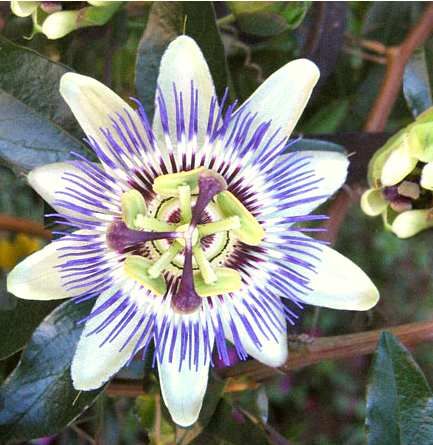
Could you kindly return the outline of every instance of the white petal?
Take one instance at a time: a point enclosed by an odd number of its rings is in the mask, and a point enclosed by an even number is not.
[[[42,32],[47,38],[52,39],[58,39],[63,37],[69,33],[73,31],[79,27],[78,19],[81,11],[77,10],[69,10],[67,11],[61,11],[55,12],[49,15],[44,21],[42,25]]]
[[[146,307],[143,303],[143,298],[141,298],[141,306],[130,321],[113,340],[101,345],[107,337],[121,320],[122,315],[114,322],[101,331],[96,333],[92,333],[107,317],[110,313],[124,301],[121,297],[113,306],[104,311],[87,321],[78,343],[71,367],[71,374],[74,387],[78,390],[84,390],[86,391],[96,389],[103,385],[109,378],[123,367],[129,360],[136,347],[138,339],[142,334],[142,329],[134,330],[140,322],[141,318]],[[112,288],[100,295],[97,300],[92,311],[96,309],[110,298],[117,289]],[[126,341],[132,334],[132,337],[125,347],[123,347]]]
[[[19,298],[33,300],[54,300],[67,298],[72,295],[63,288],[60,276],[59,271],[56,267],[61,261],[58,256],[58,250],[59,244],[57,242],[49,244],[42,249],[29,256],[17,265],[7,276],[7,290]]]
[[[314,200],[310,202],[293,206],[284,212],[284,216],[292,216],[307,215],[328,199],[344,184],[347,174],[349,163],[347,156],[343,153],[331,151],[299,151],[297,155],[309,158],[309,166],[305,169],[313,170],[316,178],[321,179],[317,186],[317,189],[301,195],[294,198],[294,201],[302,200],[317,196],[323,196],[322,198]]]
[[[182,95],[184,106],[184,110],[188,116],[190,108],[190,102],[191,80],[194,84],[194,87],[198,89],[199,93],[198,106],[198,114],[199,118],[198,123],[198,137],[199,145],[204,139],[210,107],[211,99],[215,94],[215,90],[212,78],[206,61],[200,49],[193,39],[187,36],[183,35],[172,41],[167,48],[161,60],[158,81],[158,85],[161,89],[166,102],[168,115],[170,124],[170,129],[173,143],[176,139],[176,111],[173,93],[173,84],[175,84],[178,93],[182,91]],[[163,134],[158,111],[156,109],[153,126],[154,130],[161,140]]]
[[[311,275],[311,280],[309,286],[314,289],[311,293],[305,296],[298,296],[301,300],[308,304],[336,309],[349,310],[368,310],[375,306],[379,298],[379,293],[376,287],[367,275],[356,265],[350,260],[336,251],[326,246],[321,246],[322,252],[320,256],[320,262],[317,266],[317,273]]]
[[[202,405],[208,383],[209,363],[204,364],[200,362],[198,369],[185,366],[179,371],[177,362],[169,363],[165,360],[162,364],[158,361],[159,376],[162,396],[174,422],[183,427],[187,427],[193,424],[198,418]]]
[[[126,112],[128,112],[135,122],[138,129],[144,140],[146,140],[144,133],[136,115],[130,106],[122,99],[110,89],[100,82],[90,77],[69,72],[63,75],[60,82],[60,92],[70,108],[82,128],[86,134],[93,137],[103,148],[105,144],[105,140],[101,134],[100,128],[112,128],[112,123],[110,117],[116,118],[116,113],[121,113],[125,118],[128,123]]]
[[[25,17],[30,16],[33,12],[38,6],[40,2],[38,1],[28,1],[12,0],[11,2],[11,6],[12,12],[16,15],[20,17]]]
[[[84,217],[81,213],[71,211],[60,206],[55,205],[54,201],[60,197],[55,193],[64,190],[67,186],[71,187],[71,185],[65,178],[65,173],[72,173],[81,176],[82,174],[78,168],[74,167],[71,163],[61,162],[57,163],[47,164],[31,170],[27,177],[29,184],[46,202],[58,212],[72,216]],[[61,199],[65,199],[62,195]]]
[[[174,422],[183,427],[187,427],[193,424],[198,418],[206,391],[208,380],[210,357],[209,351],[205,351],[205,341],[201,327],[198,331],[199,338],[195,339],[194,329],[189,331],[194,337],[186,341],[186,345],[182,348],[182,338],[180,334],[180,321],[184,321],[187,331],[190,321],[193,325],[198,322],[199,326],[203,326],[203,320],[199,321],[200,313],[195,313],[190,315],[174,316],[178,319],[172,321],[168,338],[169,344],[174,327],[177,322],[178,329],[172,357],[168,353],[168,346],[163,356],[157,354],[158,370],[162,396]],[[214,341],[213,331],[208,330],[210,350],[212,349]],[[195,358],[195,345],[199,346],[197,364],[192,358],[190,367],[189,356]],[[182,350],[185,357],[182,361]]]
[[[231,311],[231,316],[239,334],[240,340],[245,350],[248,354],[264,364],[273,367],[278,367],[284,364],[288,357],[288,351],[286,327],[286,321],[283,312],[275,310],[275,315],[278,319],[278,323],[285,328],[283,329],[272,328],[273,336],[262,324],[263,332],[258,326],[251,314],[242,304],[236,304],[237,311]],[[259,346],[252,340],[238,314],[244,315],[252,327],[254,327],[254,332],[260,344]],[[229,319],[226,315],[223,322],[226,337],[230,342],[234,343],[232,332],[228,323]],[[255,302],[249,301],[249,307],[255,306]],[[262,309],[258,308],[259,312],[262,312]]]
[[[280,138],[289,137],[296,125],[311,95],[312,91],[318,80],[320,75],[318,68],[314,63],[306,59],[299,59],[288,63],[268,77],[264,83],[260,86],[242,106],[239,110],[246,108],[253,114],[258,113],[257,124],[271,120],[271,125],[270,134],[281,128]]]

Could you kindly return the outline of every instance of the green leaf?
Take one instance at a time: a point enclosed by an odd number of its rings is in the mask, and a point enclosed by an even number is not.
[[[236,21],[237,25],[242,32],[259,37],[270,37],[278,35],[289,29],[286,19],[282,16],[272,11],[259,11],[254,13],[241,13],[236,16]]]
[[[139,98],[143,103],[149,116],[153,115],[155,91],[161,57],[170,42],[180,35],[185,34],[193,38],[201,49],[208,64],[214,80],[217,94],[221,96],[228,83],[227,76],[227,68],[223,45],[215,21],[215,12],[212,2],[201,2],[198,8],[196,2],[187,2],[154,2],[150,11],[146,28],[138,48],[136,63],[136,90]]]
[[[0,213],[3,213],[37,221],[42,224],[43,223],[44,209],[43,202],[33,189],[28,185],[24,176],[18,176],[10,169],[4,166],[0,165]]]
[[[336,143],[323,140],[316,139],[302,138],[294,143],[286,152],[299,151],[334,151],[343,153],[347,153],[343,146]]]
[[[260,37],[271,37],[276,36],[290,29],[292,30],[298,27],[302,22],[310,5],[309,2],[300,2],[296,1],[286,2],[270,2],[266,1],[256,2],[228,2],[228,6],[235,17],[238,28],[244,33]]]
[[[366,423],[368,430],[368,445],[411,445],[415,443],[419,445],[431,445],[433,441],[433,395],[425,377],[409,352],[391,333],[383,332],[380,338],[371,369],[367,394],[367,414]]]
[[[405,66],[403,81],[403,91],[408,106],[415,118],[424,111],[433,105],[432,98],[429,75],[427,67],[425,52],[424,48],[418,48],[413,54]]]
[[[72,300],[61,305],[44,320],[34,333],[17,367],[7,379],[0,389],[0,443],[4,443],[9,440],[21,441],[53,434],[61,430],[81,414],[95,399],[101,390],[79,393],[73,388],[70,375],[70,366],[83,326],[78,326],[77,322],[90,312],[92,302],[77,304]]]
[[[71,70],[64,66],[53,62],[33,51],[16,45],[0,36],[0,157],[13,166],[23,169],[28,169],[42,164],[64,160],[70,158],[70,151],[86,152],[84,146],[73,136],[69,132],[81,135],[75,120],[59,93],[59,81],[62,75]]]
[[[13,170],[29,170],[39,165],[71,159],[70,151],[83,152],[82,145],[68,133],[48,120],[28,108],[9,94],[0,91],[0,156]]]
[[[254,417],[242,410],[240,410],[224,399],[221,399],[210,422],[205,429],[191,444],[196,445],[242,445],[246,444],[251,445],[264,445],[269,443],[268,436],[261,422],[257,419],[253,422]]]
[[[380,1],[378,2],[371,2],[367,4],[369,9],[363,20],[362,29],[362,36],[367,39],[377,40],[387,46],[396,45],[400,44],[406,36],[408,32],[418,18],[423,7],[421,2],[413,2],[409,1],[399,2],[397,7],[397,3],[391,2]]]
[[[346,118],[349,107],[349,99],[338,99],[324,106],[307,121],[306,121],[302,127],[302,131],[306,133],[332,133],[336,132],[339,126],[343,121]]]
[[[30,338],[33,332],[42,321],[59,303],[51,301],[30,301],[18,299],[6,291],[5,280],[0,280],[0,360],[8,357],[23,348]]]
[[[68,131],[73,132],[79,129],[77,122],[59,92],[59,83],[62,75],[73,70],[65,66],[54,62],[32,50],[16,45],[0,35],[0,89],[9,94],[35,112]]]

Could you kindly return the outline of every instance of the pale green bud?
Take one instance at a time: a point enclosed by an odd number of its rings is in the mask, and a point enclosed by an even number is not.
[[[420,184],[422,188],[433,191],[433,162],[428,162],[423,168],[421,173],[421,177]]]
[[[19,17],[27,17],[33,14],[33,13],[38,7],[41,2],[37,1],[22,1],[12,0],[11,3],[11,9],[14,15],[18,16]]]
[[[433,215],[431,209],[422,209],[420,210],[411,210],[403,212],[396,216],[391,225],[391,229],[398,237],[403,239],[411,237],[424,230],[433,227]]]
[[[382,193],[381,189],[370,189],[365,191],[361,197],[361,201],[360,202],[363,212],[370,216],[377,216],[381,214],[386,208],[388,204]]]

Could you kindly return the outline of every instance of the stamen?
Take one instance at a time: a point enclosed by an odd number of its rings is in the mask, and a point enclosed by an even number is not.
[[[240,229],[241,225],[240,222],[240,218],[237,216],[233,216],[231,217],[225,218],[221,220],[209,223],[203,224],[198,225],[199,236],[204,237],[216,233],[220,232],[233,230]]]
[[[194,282],[198,295],[204,297],[216,296],[239,291],[242,286],[242,281],[239,272],[233,269],[225,267],[219,267],[214,270],[217,278],[215,282],[211,284],[206,283],[201,272],[194,274]]]
[[[157,177],[154,182],[153,187],[154,192],[164,196],[177,196],[179,187],[184,185],[188,185],[192,193],[195,193],[197,190],[199,175],[206,170],[202,167],[200,167],[189,171],[185,171],[181,172],[162,175]]]
[[[217,277],[208,259],[207,259],[203,250],[199,245],[193,246],[193,254],[199,268],[201,276],[206,284],[212,284],[217,281]]]
[[[240,241],[253,246],[259,245],[265,236],[265,232],[260,224],[244,205],[229,191],[224,191],[217,196],[217,202],[223,212],[227,216],[238,216],[240,220],[241,226],[239,229],[234,229],[235,234],[239,237]]]
[[[163,271],[184,248],[184,246],[178,242],[174,242],[169,248],[168,250],[164,252],[158,260],[149,268],[148,273],[152,278],[157,278]]]
[[[146,230],[158,232],[169,231],[175,231],[177,225],[175,224],[165,222],[153,217],[150,217],[139,214],[135,220],[135,226],[141,230]]]
[[[189,185],[183,185],[178,187],[179,201],[180,204],[181,220],[184,224],[190,222],[192,217],[191,202],[191,189]]]
[[[145,215],[147,212],[147,207],[144,199],[142,195],[137,189],[132,189],[122,194],[121,199],[122,218],[124,222],[129,229],[136,229],[135,222],[137,215]]]
[[[124,253],[128,247],[132,247],[150,241],[162,239],[175,239],[183,236],[183,234],[175,231],[173,232],[154,232],[134,230],[129,229],[123,221],[117,221],[112,223],[107,232],[107,243],[110,248],[120,253]]]
[[[152,263],[139,255],[132,255],[127,257],[124,263],[124,269],[126,274],[131,278],[137,281],[144,287],[152,292],[157,295],[162,296],[166,293],[167,288],[166,283],[163,277],[151,277],[149,273],[149,269]]]

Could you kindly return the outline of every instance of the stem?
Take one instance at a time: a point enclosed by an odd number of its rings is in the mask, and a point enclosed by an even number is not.
[[[4,214],[0,214],[0,230],[10,231],[14,232],[27,234],[32,235],[48,240],[52,238],[50,231],[46,230],[42,224],[36,222],[29,219],[21,218],[16,217]]]
[[[275,375],[279,373],[288,373],[292,370],[301,368],[318,363],[325,360],[331,360],[349,358],[372,353],[375,349],[380,335],[384,330],[388,331],[399,338],[400,341],[407,347],[411,347],[423,342],[429,341],[433,341],[433,321],[428,321],[424,322],[418,322],[401,325],[396,327],[340,336],[317,338],[307,345],[301,350],[291,352],[288,360],[281,368],[271,368],[255,361],[243,362],[231,368],[224,368],[218,372],[224,377],[231,377],[244,376],[257,380],[261,380]]]
[[[385,77],[374,105],[370,112],[365,126],[365,130],[371,132],[382,131],[385,127],[394,104],[399,94],[404,72],[405,65],[411,56],[415,49],[422,45],[431,34],[433,30],[433,3],[429,3],[418,23],[414,26],[405,39],[399,46],[386,48],[387,65]]]
[[[233,24],[236,20],[236,17],[233,15],[235,14],[229,14],[217,20],[217,26],[222,27],[220,26],[225,26]]]

